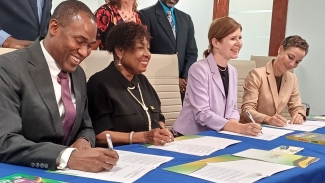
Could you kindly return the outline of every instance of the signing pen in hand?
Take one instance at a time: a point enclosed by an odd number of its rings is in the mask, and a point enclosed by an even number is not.
[[[152,120],[157,124],[160,129],[163,129],[159,123],[156,119]],[[173,141],[172,136],[168,129],[165,130],[168,130],[169,135],[170,139],[169,143],[170,142]]]
[[[159,123],[156,119],[152,120],[157,124],[160,129],[163,129]]]
[[[106,134],[107,143],[108,145],[108,149],[113,150],[113,146],[112,141],[110,135],[111,134]]]
[[[256,123],[249,111],[246,111],[247,116],[250,118],[251,122]],[[261,130],[261,134],[264,134],[262,132]]]

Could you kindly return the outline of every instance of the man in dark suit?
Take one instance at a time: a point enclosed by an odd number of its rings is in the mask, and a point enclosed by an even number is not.
[[[144,9],[140,10],[143,21],[143,23],[147,25],[148,30],[151,34],[152,38],[150,45],[150,49],[151,53],[156,54],[178,54],[179,70],[179,83],[181,95],[183,100],[186,88],[188,72],[189,69],[192,64],[197,61],[198,53],[197,47],[194,35],[194,28],[193,23],[189,15],[173,7],[178,3],[179,0],[160,0],[154,5]]]
[[[29,46],[38,36],[45,36],[47,32],[51,12],[52,0],[0,0],[0,47],[15,48],[21,48]]]
[[[97,26],[95,18],[90,9],[80,1],[63,1],[55,10],[49,24],[49,30],[45,38],[39,38],[29,47],[8,53],[0,56],[0,162],[53,170],[68,168],[94,172],[109,170],[116,164],[118,157],[116,151],[99,148],[92,148],[95,144],[95,136],[91,121],[88,114],[87,106],[86,81],[84,72],[79,65],[91,52],[91,47],[96,41]]]

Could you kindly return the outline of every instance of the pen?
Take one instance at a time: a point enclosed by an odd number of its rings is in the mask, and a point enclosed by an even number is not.
[[[106,134],[106,136],[108,147],[109,149],[113,150],[113,146],[112,141],[110,135],[111,134]]]
[[[248,116],[253,123],[256,123],[249,111],[246,111],[247,116]],[[261,130],[261,134],[264,134],[262,132]]]
[[[163,129],[157,120],[155,119],[153,121],[156,123],[160,129]],[[169,135],[170,139],[172,139],[172,134],[169,132],[170,135]],[[169,142],[171,142],[171,140]],[[168,130],[168,131],[170,131]]]
[[[152,120],[157,124],[160,129],[163,129],[159,123],[156,119]]]

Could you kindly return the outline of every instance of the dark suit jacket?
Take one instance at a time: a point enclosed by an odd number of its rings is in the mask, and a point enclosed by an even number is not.
[[[32,41],[36,40],[38,36],[46,36],[49,22],[51,14],[52,0],[44,0],[44,3],[42,13],[41,23],[39,23],[38,13],[37,6],[37,0],[0,0],[0,30],[3,30],[9,34],[15,39],[28,40]]]
[[[57,104],[56,102],[54,90],[49,69],[41,48],[39,39],[30,46],[30,47],[11,52],[0,56],[0,162],[28,166],[44,163],[44,167],[52,170],[56,169],[56,159],[59,154],[66,146],[70,146],[76,139],[83,137],[87,138],[94,146],[95,142],[95,136],[88,113],[87,107],[86,80],[84,72],[79,66],[74,73],[71,73],[71,83],[76,99],[76,104],[77,116],[69,136],[65,145],[61,145],[64,134]]]
[[[179,78],[187,78],[189,68],[193,63],[197,61],[198,53],[197,47],[194,35],[194,28],[193,23],[189,15],[175,8],[174,9],[175,16],[176,18],[177,32],[176,36],[177,40],[174,38],[170,24],[164,11],[162,6],[159,1],[156,4],[147,8],[140,10],[140,16],[144,25],[145,23],[152,37],[150,45],[150,49],[151,53],[156,54],[177,54],[179,63]]]

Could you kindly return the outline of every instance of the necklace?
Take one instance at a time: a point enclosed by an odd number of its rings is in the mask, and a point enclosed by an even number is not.
[[[133,90],[135,86],[130,88],[129,86],[127,89],[128,91],[133,98],[141,105],[143,109],[146,113],[148,120],[149,132],[151,129],[151,121],[150,116],[148,112],[148,108],[145,104],[143,98],[141,90],[139,83],[138,82],[138,86],[140,95],[141,101],[138,100],[130,90],[131,89],[133,88]]]
[[[223,69],[219,68],[222,67],[218,65],[218,69],[223,72],[227,70],[227,67],[226,67]]]
[[[126,22],[130,22],[133,21],[134,15],[135,17],[135,11],[134,13],[133,11],[131,16],[127,16],[122,10],[121,12],[121,16],[122,16],[124,21]]]

